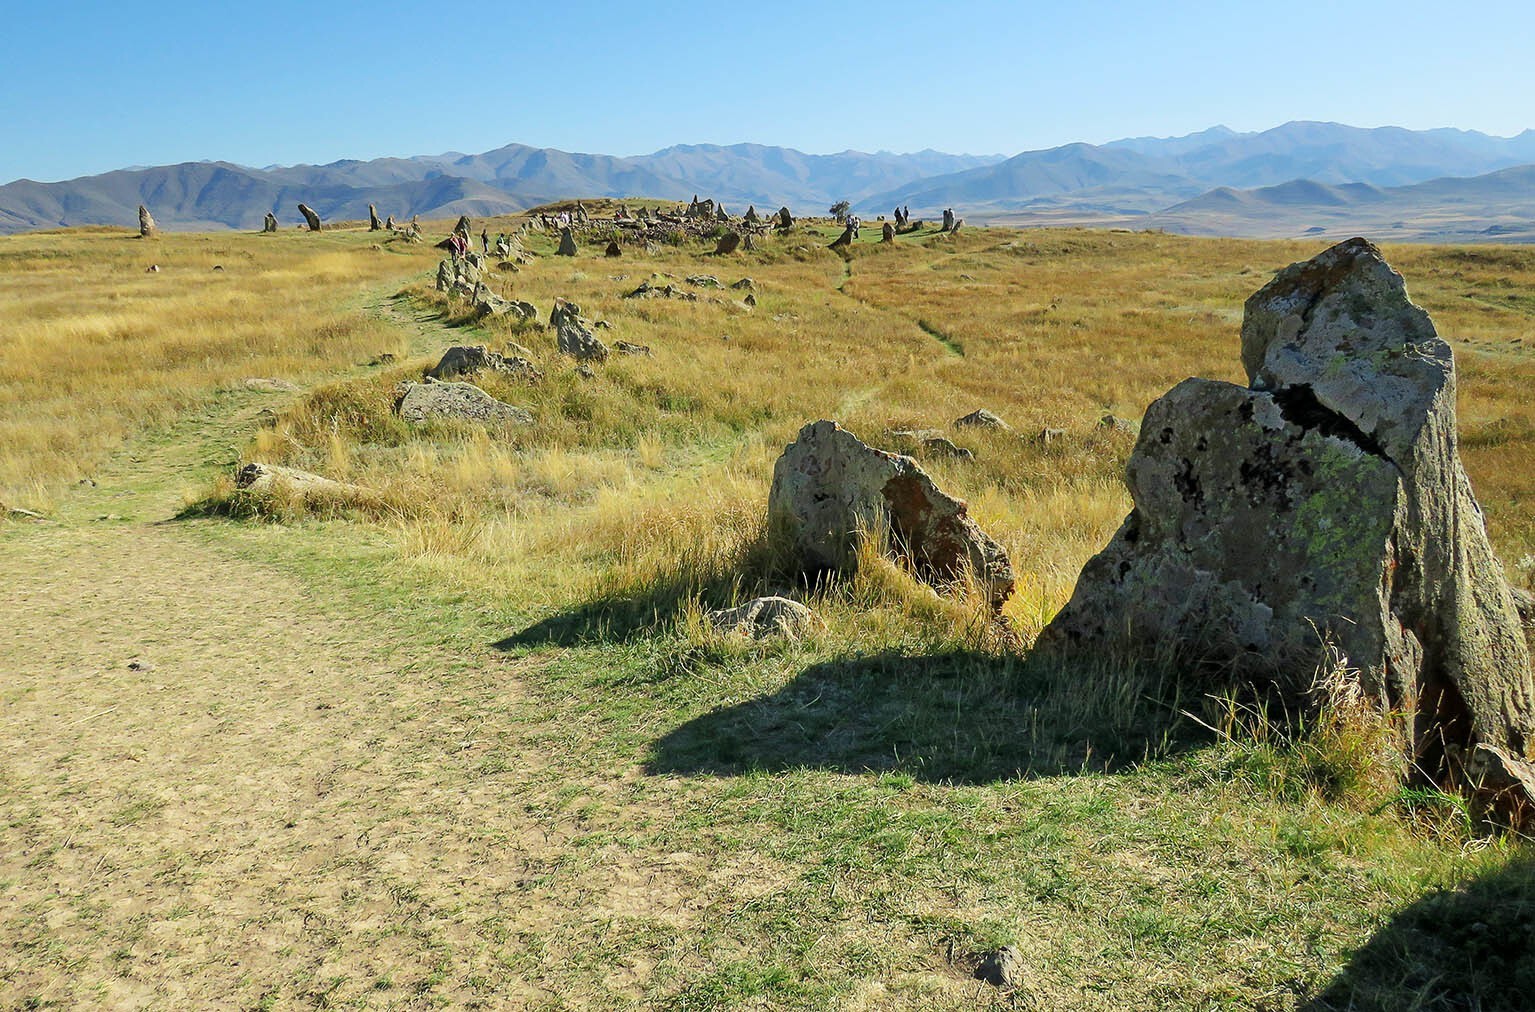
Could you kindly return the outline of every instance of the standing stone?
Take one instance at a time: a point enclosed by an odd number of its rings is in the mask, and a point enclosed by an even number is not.
[[[895,239],[895,230],[893,225],[888,221],[883,224],[881,243],[893,243]]]
[[[382,229],[383,225],[377,215],[375,205],[370,202],[369,207],[370,231],[378,231]]]
[[[264,219],[263,230],[264,233],[276,233],[278,230],[278,223],[275,215],[271,212],[267,212]]]
[[[749,252],[756,250],[754,234],[750,232],[747,232],[744,237],[744,249]]]
[[[749,205],[748,210],[745,215],[743,220],[748,224],[757,224],[760,219],[753,205]]]
[[[954,228],[955,216],[952,209],[945,209],[943,212],[942,224],[941,231],[946,233],[950,231]]]
[[[560,240],[556,255],[573,257],[577,255],[577,249],[571,228],[567,226],[562,228]]]
[[[719,255],[727,255],[736,251],[741,242],[741,235],[734,231],[726,231],[719,239],[714,252]]]
[[[855,562],[859,532],[888,527],[892,550],[908,563],[918,577],[944,590],[971,573],[992,607],[998,610],[1014,590],[1015,577],[1006,553],[968,517],[966,504],[940,490],[912,458],[871,448],[834,422],[823,420],[806,425],[775,464],[768,508],[770,525],[788,539],[801,565],[810,573],[847,569]]]
[[[580,315],[579,307],[574,303],[558,298],[550,316],[550,326],[556,330],[558,351],[581,361],[605,361],[610,353],[608,347],[591,333],[591,324]]]
[[[452,231],[463,236],[464,240],[472,245],[472,225],[470,220],[467,215],[461,215],[454,227]]]
[[[621,257],[622,251],[619,243],[615,240],[610,240],[605,250],[605,256],[609,258],[616,258]]]
[[[146,239],[155,237],[157,233],[157,226],[151,214],[145,205],[139,205],[138,212],[140,236]]]
[[[855,227],[850,221],[846,226],[843,233],[829,245],[829,248],[836,250],[849,248],[855,236]]]
[[[384,227],[386,230],[393,231],[396,229],[396,224],[391,214],[385,222]]]
[[[445,259],[439,262],[435,285],[437,292],[447,292],[453,289],[456,278],[456,273],[452,264],[449,260]]]
[[[781,207],[777,215],[778,223],[776,227],[781,231],[787,232],[793,227],[793,219],[788,207]]]
[[[321,222],[319,217],[313,210],[303,203],[298,203],[298,210],[304,218],[309,231],[313,232],[317,232],[321,230]]]
[[[730,220],[728,215],[722,205],[717,205],[715,211],[716,219],[721,222],[727,222]]]
[[[964,222],[964,219],[955,219],[949,231],[951,236],[959,232]]]
[[[1126,473],[1135,507],[1109,545],[1085,566],[1071,600],[1041,636],[1041,645],[1084,652],[1172,650],[1184,665],[1202,666],[1230,682],[1268,681],[1296,693],[1308,689],[1319,666],[1339,667],[1320,642],[1342,657],[1352,688],[1389,711],[1403,712],[1404,765],[1416,780],[1469,790],[1505,818],[1529,818],[1535,783],[1528,752],[1535,743],[1535,677],[1514,605],[1457,452],[1454,357],[1425,312],[1409,300],[1402,279],[1367,241],[1355,238],[1285,269],[1246,302],[1241,355],[1250,386],[1187,379],[1149,407]]]

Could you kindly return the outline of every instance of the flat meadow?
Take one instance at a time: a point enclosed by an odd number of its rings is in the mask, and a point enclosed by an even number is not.
[[[1188,375],[1242,382],[1238,336],[1245,297],[1320,244],[1058,229],[926,229],[881,245],[875,223],[845,256],[829,250],[833,224],[811,221],[728,257],[699,242],[554,257],[554,235],[533,233],[531,263],[487,274],[493,290],[548,310],[561,297],[608,326],[596,335],[649,347],[578,373],[539,321],[479,320],[433,286],[442,222],[419,244],[364,230],[137,237],[94,228],[0,238],[0,503],[43,517],[0,521],[0,572],[9,573],[0,714],[0,1007],[1313,1009],[1514,1009],[1535,979],[1535,876],[1523,841],[1484,833],[1454,798],[1400,788],[1359,738],[1326,722],[1297,731],[1173,672],[1041,665],[1028,648],[1130,508],[1121,475],[1146,405]],[[853,577],[805,587],[773,562],[764,516],[773,462],[803,424],[832,418],[871,444],[912,454],[1010,554],[1020,582],[998,628],[966,594],[938,596],[872,551]],[[1461,452],[1511,582],[1535,587],[1535,249],[1396,245],[1383,250],[1457,353]],[[397,391],[457,343],[530,352],[542,380],[483,373],[475,382],[535,416],[531,426],[407,425],[393,412]],[[318,510],[236,491],[234,469],[249,460],[293,466],[374,490],[369,503]],[[738,642],[710,631],[704,613],[770,591],[805,600],[818,622],[800,641]],[[998,989],[973,976],[982,955],[1004,944],[1020,954],[1018,986]],[[901,432],[938,430],[974,458],[939,457]],[[696,294],[696,300],[623,298],[646,280]],[[1009,422],[1005,432],[953,425],[979,407]]]

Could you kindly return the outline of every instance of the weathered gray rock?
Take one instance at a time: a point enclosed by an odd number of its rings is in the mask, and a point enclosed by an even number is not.
[[[370,202],[369,207],[370,231],[377,231],[382,230],[384,226],[377,215],[375,205]]]
[[[138,210],[139,227],[141,238],[153,238],[157,233],[157,226],[153,217],[145,205],[139,205]]]
[[[793,227],[794,220],[788,208],[785,206],[778,211],[776,228],[781,231],[787,232]]]
[[[859,531],[889,528],[893,551],[922,579],[944,590],[970,572],[994,609],[999,609],[1013,591],[1015,578],[1005,551],[969,519],[965,503],[941,491],[912,458],[873,449],[833,422],[824,420],[806,425],[776,463],[768,507],[770,524],[787,538],[802,566],[810,572],[845,569],[855,561]]]
[[[953,236],[959,232],[964,223],[964,219],[956,219],[953,223],[952,227],[948,230],[950,235]]]
[[[417,425],[439,420],[459,420],[490,423],[531,424],[534,418],[528,410],[501,402],[470,382],[429,382],[417,384],[408,382],[402,386],[402,395],[396,411],[405,422]]]
[[[317,213],[303,203],[298,203],[298,209],[305,221],[309,231],[313,232],[317,232],[321,230],[321,222]]]
[[[1072,599],[1041,636],[1041,644],[1083,651],[1169,649],[1186,664],[1205,665],[1226,679],[1271,681],[1289,690],[1306,690],[1323,659],[1322,638],[1344,655],[1364,696],[1411,715],[1404,733],[1410,767],[1432,782],[1480,791],[1519,790],[1520,779],[1497,772],[1526,761],[1535,733],[1535,687],[1528,647],[1456,448],[1455,377],[1452,353],[1373,244],[1356,238],[1285,270],[1247,301],[1241,350],[1251,388],[1191,378],[1149,407],[1126,474],[1135,508],[1108,546],[1085,567]]]
[[[263,228],[263,233],[276,233],[278,230],[278,223],[275,215],[271,212],[267,212],[264,219]]]
[[[955,222],[955,215],[951,208],[943,210],[941,232],[949,232],[953,229]]]
[[[590,322],[581,317],[578,305],[564,300],[557,300],[550,317],[550,326],[556,330],[557,346],[559,351],[582,362],[593,361],[605,361],[610,353],[608,347],[592,333]]]
[[[882,229],[881,243],[893,243],[896,235],[894,226],[889,222],[885,222]]]
[[[453,289],[456,278],[453,264],[447,259],[440,261],[436,276],[435,287],[438,292],[447,292]]]
[[[1013,946],[1004,946],[999,949],[983,955],[974,973],[974,978],[1001,988],[1013,988],[1022,983],[1024,966],[1021,954]]]
[[[577,247],[570,227],[562,227],[561,234],[559,245],[555,255],[575,257],[577,254]]]
[[[735,608],[710,612],[707,617],[716,632],[726,635],[740,635],[756,640],[777,636],[796,639],[810,630],[814,622],[813,612],[804,605],[784,597],[770,596],[755,599]]]
[[[616,240],[610,240],[605,249],[605,256],[609,258],[617,258],[622,256],[622,250],[619,244]]]
[[[633,343],[626,341],[620,340],[614,343],[614,350],[621,354],[648,357],[653,357],[653,351],[649,346]]]
[[[735,252],[741,245],[741,234],[734,231],[726,231],[718,240],[715,251],[715,255],[727,255]]]
[[[508,357],[491,351],[484,345],[450,347],[435,366],[426,373],[427,377],[436,380],[447,380],[459,376],[475,374],[483,370],[498,372],[521,380],[536,382],[542,378],[542,373],[533,362],[524,357],[516,356]]]
[[[844,249],[850,247],[855,235],[855,227],[850,221],[846,226],[843,233],[828,246],[832,249]]]
[[[308,505],[358,503],[374,502],[378,497],[373,491],[354,484],[341,482],[301,470],[275,465],[252,462],[237,470],[235,484],[237,489],[254,493],[268,493],[285,490],[297,495]]]
[[[243,384],[249,390],[264,392],[295,392],[300,389],[298,385],[290,381],[277,378],[263,377],[253,377],[244,379]]]
[[[1052,427],[1047,427],[1040,430],[1036,440],[1040,445],[1050,445],[1063,440],[1066,435],[1066,430],[1062,428]]]
[[[734,290],[753,290],[756,286],[754,280],[749,277],[744,277],[729,286]]]
[[[725,288],[716,276],[703,274],[686,276],[685,280],[687,284],[702,288],[717,289]]]
[[[1011,426],[998,416],[986,409],[978,409],[955,420],[954,425],[958,427],[972,427],[1010,430]]]
[[[754,205],[749,205],[748,209],[744,216],[744,223],[755,225],[760,222],[759,214],[755,211]]]
[[[1134,436],[1138,431],[1137,425],[1132,421],[1118,417],[1112,414],[1106,414],[1100,419],[1099,428],[1109,431]]]

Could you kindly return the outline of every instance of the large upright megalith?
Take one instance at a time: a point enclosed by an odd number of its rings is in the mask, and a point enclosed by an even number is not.
[[[1187,379],[1149,407],[1126,474],[1135,507],[1109,545],[1085,566],[1071,600],[1041,636],[1041,646],[1082,651],[1166,652],[1228,680],[1273,682],[1292,691],[1306,690],[1324,659],[1324,640],[1366,696],[1408,716],[1403,730],[1409,764],[1423,779],[1528,803],[1535,770],[1523,764],[1535,739],[1535,681],[1520,621],[1457,452],[1454,362],[1426,312],[1409,301],[1402,279],[1367,240],[1353,239],[1287,268],[1246,302],[1241,354],[1251,385]]]
[[[141,238],[152,238],[156,235],[158,230],[155,220],[145,205],[140,204],[138,208],[139,229]]]
[[[577,248],[571,228],[567,226],[561,229],[560,239],[556,255],[573,257],[577,255]]]
[[[304,203],[298,203],[298,210],[304,218],[309,231],[313,232],[317,232],[321,230],[321,222],[318,214]]]
[[[368,205],[370,224],[370,231],[378,231],[383,229],[384,227],[377,214],[375,205],[371,203]]]

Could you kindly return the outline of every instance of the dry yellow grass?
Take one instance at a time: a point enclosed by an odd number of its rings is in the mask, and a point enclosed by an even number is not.
[[[384,351],[399,351],[399,334],[359,311],[363,298],[377,286],[422,270],[428,254],[396,243],[376,251],[357,234],[193,235],[169,233],[148,242],[122,230],[94,229],[11,237],[0,241],[0,500],[24,507],[48,507],[63,486],[85,476],[128,438],[163,425],[247,378],[277,378],[297,382]]]

